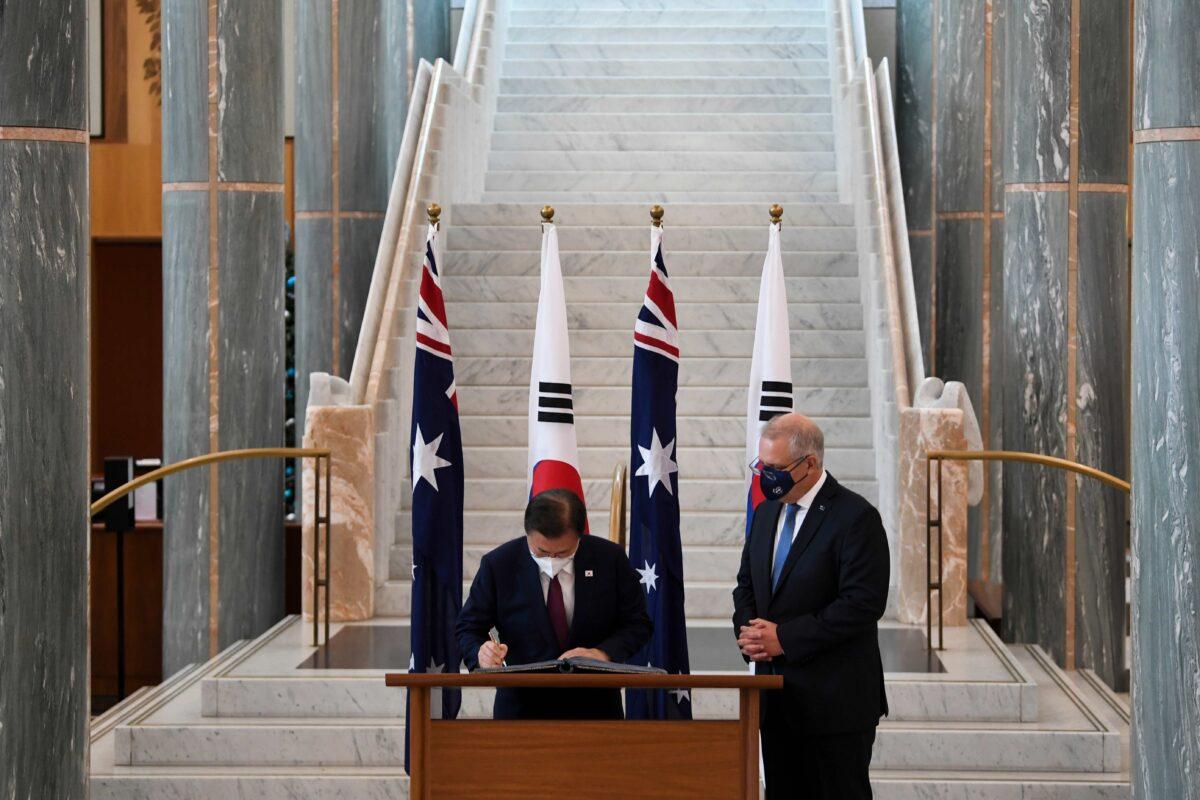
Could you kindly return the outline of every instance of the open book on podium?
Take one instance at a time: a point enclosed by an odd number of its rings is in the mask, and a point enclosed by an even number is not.
[[[475,674],[553,674],[557,673],[568,674],[667,674],[665,670],[659,668],[622,663],[617,663],[586,657],[575,656],[566,658],[491,668],[479,668]]]
[[[782,689],[782,677],[736,673],[679,675],[628,665],[597,662],[590,665],[598,671],[586,672],[580,658],[465,673],[387,673],[386,685],[408,691],[410,758],[409,797],[413,800],[455,800],[459,798],[568,798],[576,800],[640,797],[684,800],[731,798],[759,800],[758,728],[761,690]],[[430,692],[439,688],[562,688],[696,690],[732,690],[738,693],[737,719],[664,720],[548,720],[434,719],[431,714]]]

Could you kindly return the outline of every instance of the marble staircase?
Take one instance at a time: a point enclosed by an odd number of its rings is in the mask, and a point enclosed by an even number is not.
[[[144,690],[94,723],[92,745],[92,800],[253,798],[260,800],[307,798],[406,798],[407,778],[403,771],[404,693],[384,687],[381,670],[322,670],[306,668],[308,627],[289,617],[256,641],[239,643],[206,664],[190,667],[154,689]],[[1082,673],[1064,673],[1037,647],[1003,645],[987,628],[978,623],[950,634],[942,673],[888,673],[886,684],[894,713],[879,727],[872,772],[876,796],[882,800],[1030,800],[1112,800],[1129,797],[1127,700],[1105,691]],[[735,715],[737,699],[729,692],[712,691],[695,694],[695,714],[705,719]],[[464,695],[464,716],[487,716],[491,693],[473,690]]]
[[[539,208],[555,204],[571,331],[572,373],[581,467],[593,531],[606,532],[612,469],[629,458],[628,415],[633,322],[640,307],[648,275],[649,203],[667,206],[664,244],[682,332],[678,440],[689,617],[694,620],[727,620],[743,527],[746,391],[769,204],[786,204],[783,249],[789,296],[796,406],[819,419],[827,433],[828,467],[843,481],[869,497],[877,498],[862,303],[853,208],[839,201],[825,10],[817,0],[679,3],[674,0],[585,0],[575,3],[513,0],[502,57],[488,165],[481,202],[447,204],[441,262],[456,362],[466,461],[466,582],[486,549],[521,532],[519,512],[525,501],[527,391],[538,288]],[[407,513],[401,509],[389,561],[390,580],[377,591],[376,613],[404,618],[409,613],[411,552]]]

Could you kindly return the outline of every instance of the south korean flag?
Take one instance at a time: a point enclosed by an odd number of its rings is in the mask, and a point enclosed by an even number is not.
[[[748,468],[757,457],[759,436],[767,421],[776,416],[791,412],[794,407],[788,310],[781,252],[781,222],[773,222],[769,229],[768,249],[762,272],[748,394],[745,461],[747,494],[747,532],[755,508],[764,498],[758,479]]]
[[[578,463],[565,298],[556,227],[547,221],[542,227],[540,283],[528,406],[528,463],[529,497],[553,488],[568,489],[585,501]]]

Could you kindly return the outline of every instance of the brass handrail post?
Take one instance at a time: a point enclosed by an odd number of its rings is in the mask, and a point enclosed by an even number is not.
[[[296,458],[302,466],[305,458],[314,458],[316,473],[313,569],[314,583],[312,597],[312,610],[314,617],[314,647],[318,644],[318,617],[319,609],[317,591],[323,587],[325,591],[325,639],[329,638],[331,559],[331,505],[332,451],[324,448],[284,447],[263,447],[213,452],[179,461],[159,468],[112,489],[90,505],[90,516],[93,517],[116,501],[141,487],[158,481],[168,476],[204,466],[214,466],[220,462],[265,458]],[[323,580],[319,571],[319,538],[321,524],[325,525],[326,547],[326,560]],[[321,501],[321,460],[326,461],[324,506]],[[210,630],[210,646],[215,647],[215,641]]]
[[[331,574],[332,506],[331,493],[332,471],[332,455],[325,456],[327,460],[325,476],[325,557],[324,584],[325,613],[324,634],[324,642],[328,645],[330,634],[331,604]]]
[[[994,461],[1028,463],[1046,466],[1091,478],[1127,494],[1131,493],[1131,483],[1114,475],[1073,460],[1021,451],[928,450],[926,454],[927,462],[927,525],[926,552],[929,557],[932,544],[932,527],[938,526],[938,582],[927,581],[927,643],[932,650],[932,629],[931,608],[933,587],[937,586],[939,593],[939,649],[943,649],[942,605],[941,586],[943,577],[942,472],[942,461]],[[1070,579],[1064,601],[1064,615],[1069,616],[1073,613],[1075,600],[1074,579],[1077,568],[1077,560],[1068,548],[1064,570]],[[1068,668],[1074,668],[1075,650],[1076,646],[1070,625],[1064,625],[1064,652]],[[935,460],[938,464],[938,479],[937,520],[932,518],[932,464]],[[930,575],[931,569],[927,563],[927,579]]]
[[[944,612],[943,569],[944,559],[943,555],[944,527],[942,523],[944,510],[943,501],[943,460],[938,459],[937,477],[938,505],[938,565],[937,572],[938,576],[937,583],[938,605],[938,650],[944,650]]]

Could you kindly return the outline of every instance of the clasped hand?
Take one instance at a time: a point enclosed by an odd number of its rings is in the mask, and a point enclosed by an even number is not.
[[[777,627],[776,623],[766,620],[755,618],[750,621],[748,625],[741,626],[737,643],[742,653],[753,661],[770,661],[775,657],[783,655],[783,650],[778,638]]]

